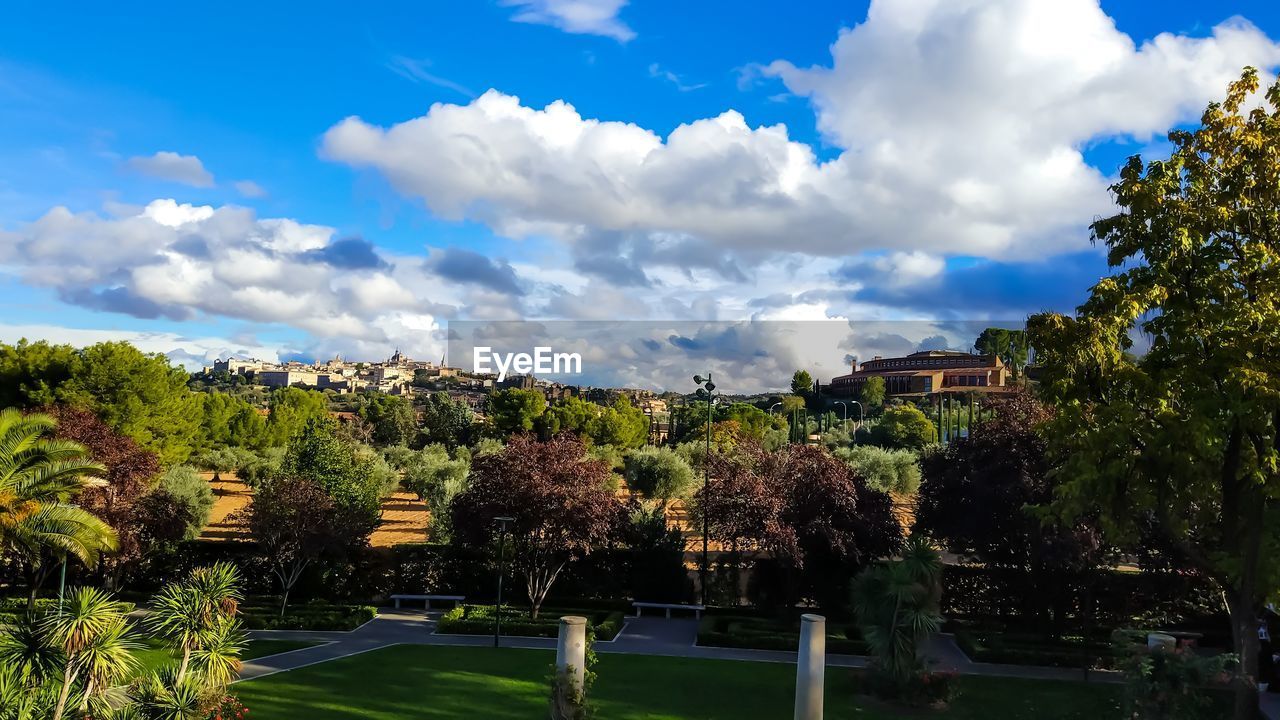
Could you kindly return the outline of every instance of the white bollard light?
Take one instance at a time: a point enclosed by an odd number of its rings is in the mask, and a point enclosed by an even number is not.
[[[825,617],[813,614],[804,614],[801,619],[801,626],[798,653],[794,720],[823,720],[823,711],[825,664]]]
[[[560,618],[556,655],[556,668],[558,673],[569,669],[569,681],[577,691],[581,691],[585,680],[586,618],[578,616],[565,616]]]

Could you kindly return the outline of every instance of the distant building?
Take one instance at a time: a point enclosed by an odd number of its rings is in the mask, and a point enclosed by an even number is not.
[[[320,382],[318,373],[289,369],[281,369],[277,370],[263,370],[255,373],[255,382],[268,387],[284,387],[302,385],[313,387],[318,387]]]
[[[914,395],[954,392],[1002,392],[1011,389],[1009,370],[1000,357],[992,355],[979,355],[962,352],[929,350],[915,353],[904,357],[886,358],[876,357],[853,368],[852,373],[832,379],[825,391],[833,396],[854,397],[859,395],[865,382],[872,377],[884,378],[886,394],[891,396]]]

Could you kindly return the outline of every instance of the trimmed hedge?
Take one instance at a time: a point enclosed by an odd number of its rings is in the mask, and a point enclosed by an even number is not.
[[[350,631],[375,618],[378,610],[373,606],[352,605],[307,604],[288,608],[282,617],[278,607],[256,606],[246,606],[241,608],[241,616],[247,629],[266,630]]]
[[[698,646],[795,651],[799,644],[799,621],[790,622],[754,617],[731,615],[707,615],[700,621],[697,639]],[[866,655],[870,651],[853,624],[828,623],[827,651],[835,654]]]
[[[568,609],[564,608],[544,608],[536,620],[528,617],[526,610],[504,606],[501,625],[503,635],[531,637],[557,637],[559,629],[559,617],[567,615],[580,615],[587,618],[589,629],[593,629],[597,640],[612,640],[620,631],[626,618],[622,611]],[[488,635],[494,632],[494,616],[491,605],[461,605],[444,614],[438,622],[436,631],[447,634]]]
[[[1115,648],[1107,642],[1098,640],[1087,642],[1082,638],[1047,639],[1031,634],[994,630],[962,629],[955,632],[956,642],[963,652],[976,662],[1072,668],[1084,668],[1086,661],[1091,669],[1113,669],[1118,658]]]

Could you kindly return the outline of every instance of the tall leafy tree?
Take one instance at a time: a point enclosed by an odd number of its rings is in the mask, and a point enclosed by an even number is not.
[[[202,431],[201,436],[202,446],[215,448],[234,447],[256,450],[266,445],[268,437],[266,421],[256,408],[242,398],[225,392],[211,391],[202,394],[203,402]]]
[[[979,353],[998,357],[1011,368],[1015,378],[1027,362],[1029,347],[1025,330],[1012,330],[1004,328],[993,327],[984,329],[974,342],[974,347]]]
[[[368,401],[359,409],[359,415],[371,425],[371,438],[372,444],[383,447],[390,446],[408,445],[416,439],[416,419],[412,405],[405,398],[379,393],[369,395]]]
[[[488,398],[490,419],[495,430],[503,435],[530,431],[534,429],[534,424],[546,409],[546,400],[542,393],[535,390],[528,390],[516,388],[510,388],[492,392]]]
[[[187,388],[188,375],[181,368],[171,365],[163,355],[143,353],[128,343],[120,342],[101,343],[78,350],[65,346],[21,342],[16,345],[0,347],[0,377],[14,384],[9,388],[16,407],[36,407],[56,403],[69,403],[89,408],[116,430],[132,437],[145,447],[157,453],[163,463],[182,462],[196,448],[202,415],[201,397]]]
[[[454,497],[467,487],[470,468],[469,456],[462,452],[452,459],[444,445],[429,445],[416,453],[405,463],[402,485],[427,503],[429,511],[428,533],[432,542],[446,542],[451,538],[450,506]]]
[[[804,594],[830,606],[843,605],[847,597],[846,584],[859,568],[898,549],[902,532],[893,516],[888,495],[872,489],[846,465],[818,446],[790,445],[768,453],[752,440],[742,439],[731,453],[712,453],[709,483],[694,494],[694,515],[707,517],[711,537],[733,548],[750,547],[766,551],[787,571],[787,600],[793,604]]]
[[[884,403],[886,395],[886,387],[884,377],[873,376],[868,378],[864,383],[860,392],[860,400],[866,406],[864,411],[869,414],[874,410],[880,408]]]
[[[337,506],[362,519],[366,529],[365,536],[372,532],[379,519],[381,500],[386,490],[382,474],[377,472],[376,453],[361,452],[361,447],[344,437],[335,421],[327,418],[317,419],[313,418],[291,440],[280,470],[282,476],[306,478],[319,485]]]
[[[304,476],[286,475],[271,478],[259,488],[244,515],[245,524],[280,584],[281,592],[281,615],[286,611],[290,593],[307,569],[319,561],[342,558],[349,550],[362,544],[368,538],[368,527],[364,517],[340,505],[318,481]]]
[[[792,394],[800,397],[807,398],[813,393],[814,385],[814,381],[812,376],[807,370],[799,369],[793,373],[790,385],[790,389]]]
[[[442,444],[451,450],[469,444],[472,439],[472,426],[474,422],[474,413],[466,403],[452,400],[446,392],[436,392],[429,395],[422,407],[422,440],[424,444]]]
[[[117,552],[101,555],[98,561],[108,588],[117,588],[127,572],[150,555],[183,539],[186,523],[190,521],[181,510],[160,496],[166,493],[153,488],[152,482],[160,469],[157,456],[130,438],[114,430],[88,410],[59,404],[44,410],[56,420],[56,437],[77,443],[85,447],[92,459],[104,467],[103,484],[87,488],[75,498],[75,503],[115,529],[118,540]]]
[[[473,461],[470,486],[452,500],[452,522],[455,539],[470,546],[488,545],[499,531],[493,518],[503,516],[514,518],[509,528],[515,568],[524,576],[532,617],[536,618],[546,595],[565,566],[604,545],[626,519],[625,507],[609,488],[610,469],[605,462],[589,458],[583,443],[567,433],[541,443],[529,434],[515,435],[501,452],[478,457]]]
[[[323,393],[294,387],[277,388],[270,397],[267,425],[267,438],[270,445],[281,446],[288,444],[291,438],[302,431],[310,420],[329,417],[327,398]]]
[[[975,558],[991,569],[1017,570],[1025,579],[1015,600],[1018,610],[1045,631],[1061,630],[1061,622],[1071,603],[1070,588],[1080,583],[1081,573],[1093,568],[1106,558],[1095,526],[1084,517],[1072,522],[1047,522],[1034,509],[1052,502],[1062,478],[1051,476],[1044,426],[1053,418],[1052,410],[1025,392],[993,402],[991,416],[976,425],[972,433],[924,457],[924,482],[920,488],[914,531],[934,538],[952,552]]]
[[[1258,72],[1249,68],[1229,89],[1225,101],[1209,105],[1198,128],[1170,132],[1173,153],[1168,160],[1146,163],[1131,157],[1112,188],[1120,212],[1092,224],[1093,237],[1108,248],[1108,262],[1119,271],[1097,283],[1074,317],[1049,314],[1031,319],[1031,341],[1045,370],[1041,386],[1060,408],[1053,443],[1066,481],[1058,508],[1070,517],[1097,509],[1108,532],[1121,539],[1135,539],[1141,527],[1153,527],[1163,542],[1222,589],[1246,674],[1256,677],[1258,662],[1257,618],[1265,595],[1280,586],[1280,331],[1280,154],[1280,83],[1258,96]],[[1252,717],[1257,705],[1251,683],[1241,683],[1235,710],[1238,719]],[[1132,332],[1142,332],[1150,347],[1140,358],[1128,353]]]

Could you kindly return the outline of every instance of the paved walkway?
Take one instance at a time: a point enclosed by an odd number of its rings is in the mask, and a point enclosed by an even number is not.
[[[375,619],[351,632],[251,631],[251,637],[313,641],[319,645],[244,662],[240,679],[249,680],[399,644],[484,647],[492,644],[492,636],[436,634],[434,617],[410,610],[383,610]],[[796,652],[696,646],[697,621],[689,619],[628,618],[623,629],[614,640],[596,642],[596,652],[766,662],[795,663]],[[925,654],[940,668],[963,674],[1038,679],[1083,680],[1083,671],[1058,668],[989,664],[973,662],[962,652],[950,635],[937,634],[925,645]],[[554,649],[555,639],[504,636],[500,642],[503,647]],[[827,665],[834,667],[864,667],[868,658],[851,655],[827,654]],[[1092,671],[1090,680],[1113,681],[1118,677],[1113,672]]]

